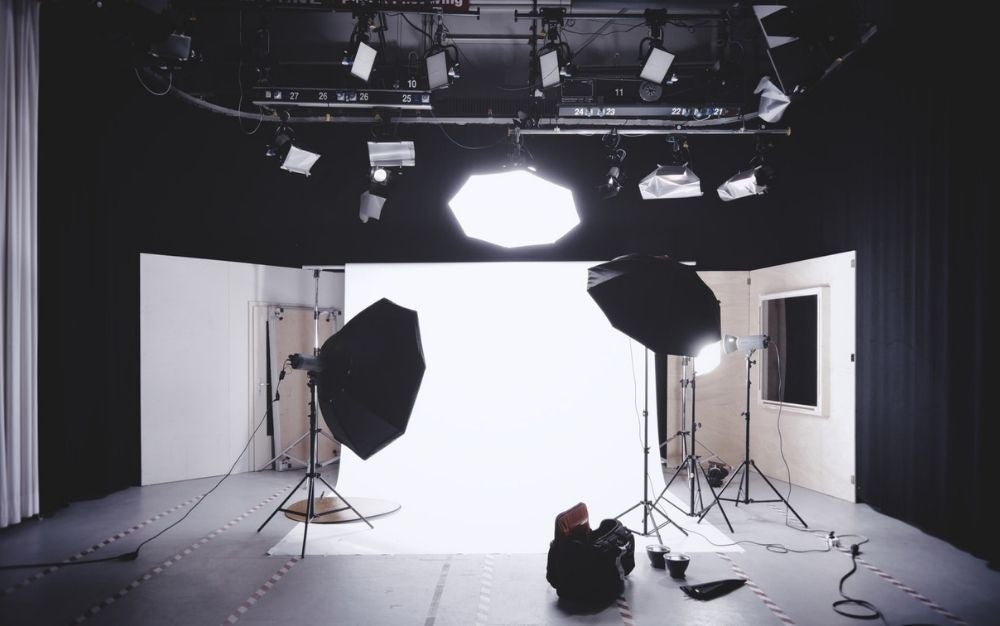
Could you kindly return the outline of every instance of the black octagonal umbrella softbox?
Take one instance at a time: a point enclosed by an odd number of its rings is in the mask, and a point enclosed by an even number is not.
[[[587,291],[614,327],[657,354],[695,357],[704,346],[721,340],[719,303],[711,289],[702,280],[693,268],[667,257],[632,254],[589,268]]]
[[[416,400],[425,369],[417,312],[400,306],[384,298],[363,310],[323,344],[319,356],[321,371],[315,373],[318,399],[323,418],[335,438],[363,459],[367,459],[404,433]]]

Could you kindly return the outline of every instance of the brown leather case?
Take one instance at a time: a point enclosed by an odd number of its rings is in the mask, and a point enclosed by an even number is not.
[[[555,522],[556,530],[555,528],[556,537],[585,537],[589,535],[591,531],[589,524],[589,515],[588,510],[585,504],[581,502],[569,509],[557,515]]]

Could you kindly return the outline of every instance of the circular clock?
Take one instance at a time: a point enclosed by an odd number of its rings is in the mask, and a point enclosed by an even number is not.
[[[654,102],[660,99],[664,88],[659,84],[648,81],[643,81],[639,87],[639,97],[646,102]]]

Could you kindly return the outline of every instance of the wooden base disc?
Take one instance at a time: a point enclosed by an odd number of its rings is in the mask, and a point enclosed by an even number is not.
[[[330,496],[315,499],[314,513],[319,516],[312,519],[310,523],[330,524],[360,521],[359,517],[339,498],[334,496]],[[348,502],[366,518],[370,519],[392,513],[400,508],[400,504],[391,501],[359,497],[349,497]],[[305,499],[288,506],[289,511],[285,512],[286,517],[295,521],[304,522],[309,499]]]

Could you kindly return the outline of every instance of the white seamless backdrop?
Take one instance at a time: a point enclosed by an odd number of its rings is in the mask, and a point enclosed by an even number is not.
[[[465,530],[499,537],[508,532],[538,532],[537,551],[544,551],[551,536],[554,515],[580,501],[587,502],[593,521],[617,515],[642,498],[642,457],[637,409],[642,410],[643,348],[613,328],[586,291],[588,263],[500,263],[492,264],[353,264],[347,266],[345,315],[348,319],[383,296],[418,312],[427,368],[407,433],[365,462],[345,449],[338,489],[346,498],[352,495],[393,499],[424,522],[437,519],[443,533]],[[650,414],[655,417],[655,394],[650,393]],[[641,515],[635,514],[625,521],[641,525]],[[659,470],[658,456],[652,456],[654,470]]]

